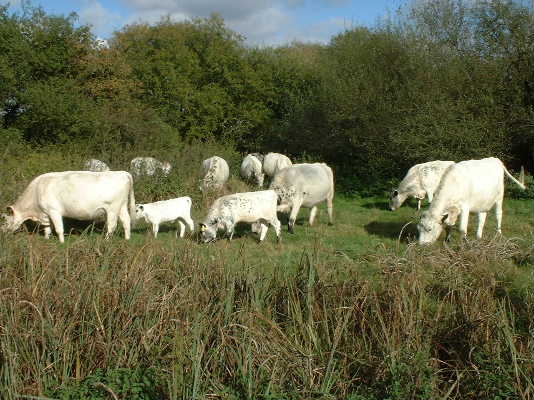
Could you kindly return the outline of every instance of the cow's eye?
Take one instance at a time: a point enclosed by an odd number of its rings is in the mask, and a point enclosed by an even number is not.
[[[393,198],[394,197],[398,196],[398,191],[396,190],[394,190],[392,194]]]

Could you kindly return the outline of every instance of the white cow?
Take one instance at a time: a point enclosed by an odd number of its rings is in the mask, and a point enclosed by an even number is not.
[[[428,210],[424,212],[418,226],[420,244],[427,244],[435,242],[440,235],[445,223],[447,230],[447,240],[450,235],[450,229],[460,215],[460,224],[459,229],[465,239],[466,237],[469,213],[473,212],[478,214],[478,225],[476,237],[481,238],[487,212],[494,206],[497,223],[497,232],[501,234],[502,207],[504,191],[504,173],[524,190],[525,186],[511,175],[500,160],[496,158],[486,158],[481,160],[472,160],[460,162],[451,166],[443,176],[434,198]]]
[[[317,204],[326,200],[329,219],[329,224],[333,223],[332,213],[333,209],[332,203],[334,194],[334,182],[332,169],[324,163],[305,164],[298,164],[282,169],[275,175],[270,187],[277,193],[279,201],[278,211],[283,212],[290,212],[288,230],[292,234],[296,218],[301,206],[311,208],[309,219],[310,226],[313,224],[317,210]]]
[[[87,160],[84,164],[84,169],[88,171],[97,172],[102,172],[109,171],[110,169],[106,163],[100,160],[94,159],[89,159],[91,160]]]
[[[257,184],[259,188],[263,188],[264,176],[262,169],[262,163],[255,155],[249,154],[243,160],[240,171],[242,176],[245,180],[252,181]]]
[[[235,225],[240,222],[249,223],[253,225],[253,231],[259,232],[260,236],[259,238],[260,242],[264,240],[268,229],[267,224],[272,226],[275,230],[278,241],[280,241],[281,225],[277,217],[277,194],[271,190],[241,193],[237,193],[221,197],[215,200],[210,209],[203,223],[200,224],[201,236],[204,243],[216,240],[218,230],[224,230],[229,236],[229,240],[233,237]]]
[[[202,177],[199,188],[202,192],[210,190],[218,190],[222,189],[224,185],[227,181],[229,177],[229,167],[226,161],[222,158],[217,156],[213,156],[203,161],[202,166]]]
[[[286,156],[282,154],[276,153],[269,153],[264,157],[263,164],[263,171],[271,180],[275,176],[277,172],[283,169],[291,166],[292,164],[291,160]]]
[[[399,185],[397,189],[392,192],[390,198],[390,209],[394,211],[400,207],[408,197],[413,197],[418,199],[418,210],[420,209],[422,199],[428,196],[429,203],[433,201],[433,196],[446,169],[453,165],[454,161],[440,161],[438,160],[415,165],[409,169],[406,175]]]
[[[168,162],[162,162],[152,157],[137,157],[132,159],[130,163],[130,169],[133,176],[138,177],[143,176],[141,175],[151,176],[155,175],[158,170],[160,170],[162,174],[166,176],[169,175],[172,168],[171,164]]]
[[[185,223],[191,231],[194,231],[194,223],[190,216],[191,206],[191,197],[182,197],[145,204],[136,204],[136,219],[144,218],[146,222],[151,224],[154,237],[156,237],[161,223],[177,221],[180,231],[180,238],[183,238],[185,233]]]
[[[64,239],[63,217],[89,221],[105,216],[107,228],[106,239],[112,234],[117,224],[117,218],[122,222],[126,239],[130,239],[131,218],[135,217],[135,202],[132,177],[128,172],[122,171],[94,172],[86,171],[67,171],[63,172],[54,172],[41,175],[32,180],[22,194],[13,205],[7,207],[9,215],[6,216],[6,223],[3,230],[15,232],[25,220],[33,220],[45,226],[45,236],[48,240],[51,233],[52,224],[62,244]]]

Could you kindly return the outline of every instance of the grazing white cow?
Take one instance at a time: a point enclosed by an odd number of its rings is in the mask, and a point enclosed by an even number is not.
[[[292,164],[291,160],[286,156],[282,154],[276,153],[269,153],[264,157],[263,164],[263,171],[271,180],[275,176],[277,172],[283,169],[291,166]]]
[[[202,166],[202,177],[199,188],[202,192],[210,190],[218,190],[222,189],[224,185],[227,181],[229,177],[229,167],[226,161],[222,158],[217,156],[213,156],[203,161]]]
[[[453,165],[454,161],[440,161],[438,160],[415,165],[409,169],[406,175],[397,188],[391,193],[390,200],[390,209],[394,211],[400,207],[409,196],[418,199],[418,210],[420,209],[422,200],[427,196],[430,203],[432,202],[434,194],[446,169]]]
[[[159,169],[163,175],[168,176],[172,168],[171,164],[168,162],[162,162],[152,157],[137,157],[132,159],[130,163],[130,169],[132,173],[135,177],[139,177],[143,175],[150,176],[154,176]]]
[[[67,171],[63,172],[54,172],[41,175],[32,180],[22,194],[13,205],[7,207],[8,213],[4,230],[14,232],[27,220],[32,220],[45,226],[45,236],[48,240],[51,233],[51,225],[53,225],[60,241],[64,243],[64,231],[62,218],[66,217],[79,220],[90,221],[105,216],[107,228],[106,239],[112,234],[117,224],[117,218],[122,222],[126,239],[130,239],[131,218],[135,217],[135,202],[132,177],[128,172],[122,171],[94,172],[86,171]]]
[[[511,175],[500,160],[496,158],[484,158],[486,159],[464,161],[452,165],[443,176],[434,198],[428,210],[424,212],[418,225],[419,237],[419,244],[429,244],[435,242],[440,235],[445,223],[447,230],[447,240],[450,235],[450,230],[460,215],[460,224],[459,229],[465,239],[466,237],[469,213],[473,212],[478,214],[478,225],[476,237],[481,238],[487,212],[494,206],[497,223],[497,232],[501,234],[502,207],[504,191],[504,173],[524,190],[525,186]]]
[[[106,163],[100,160],[94,159],[89,159],[91,160],[87,160],[84,164],[84,169],[88,171],[97,172],[102,172],[109,171],[110,169]]]
[[[270,187],[277,193],[279,201],[278,211],[287,213],[290,212],[288,228],[289,232],[293,233],[295,221],[301,206],[311,208],[309,219],[310,226],[313,224],[317,211],[317,204],[326,200],[329,219],[329,224],[333,223],[332,213],[333,209],[332,203],[334,194],[334,182],[332,169],[324,163],[317,163],[309,164],[305,163],[303,164],[298,164],[282,169],[275,175]]]
[[[268,229],[267,225],[271,225],[275,230],[279,242],[281,231],[281,225],[277,217],[277,194],[271,190],[260,191],[241,193],[237,193],[221,197],[215,200],[210,209],[203,223],[200,223],[200,229],[203,242],[210,242],[216,239],[218,230],[224,230],[229,236],[229,240],[233,237],[235,225],[240,222],[249,223],[253,225],[253,231],[260,233],[259,242],[263,241],[266,235]]]
[[[263,188],[264,176],[262,169],[262,163],[255,155],[249,154],[243,160],[240,171],[242,177],[246,180],[255,182],[259,188]]]
[[[157,237],[159,226],[161,223],[177,221],[180,231],[180,238],[183,238],[185,233],[185,223],[190,230],[190,231],[194,231],[194,223],[190,216],[191,206],[191,197],[182,197],[145,204],[136,204],[136,219],[144,218],[146,222],[151,224],[154,237]]]

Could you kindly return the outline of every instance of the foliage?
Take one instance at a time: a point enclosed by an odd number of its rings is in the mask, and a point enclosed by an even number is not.
[[[162,398],[162,394],[158,387],[157,378],[153,369],[145,369],[137,368],[133,369],[119,368],[118,369],[106,370],[98,369],[92,374],[88,376],[80,382],[73,381],[55,390],[48,392],[47,396],[55,398],[59,400],[76,400],[80,399],[95,400],[108,400],[113,394],[119,398],[127,398],[133,400],[158,400]]]

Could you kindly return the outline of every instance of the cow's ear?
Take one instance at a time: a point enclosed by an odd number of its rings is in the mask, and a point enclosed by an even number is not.
[[[11,206],[7,206],[6,208],[8,215],[12,216],[12,214],[13,216],[15,212],[13,207]]]
[[[442,219],[442,223],[446,223],[445,224],[450,226],[455,225],[458,216],[460,212],[460,210],[456,207],[451,207],[448,211],[448,213],[444,215]]]

